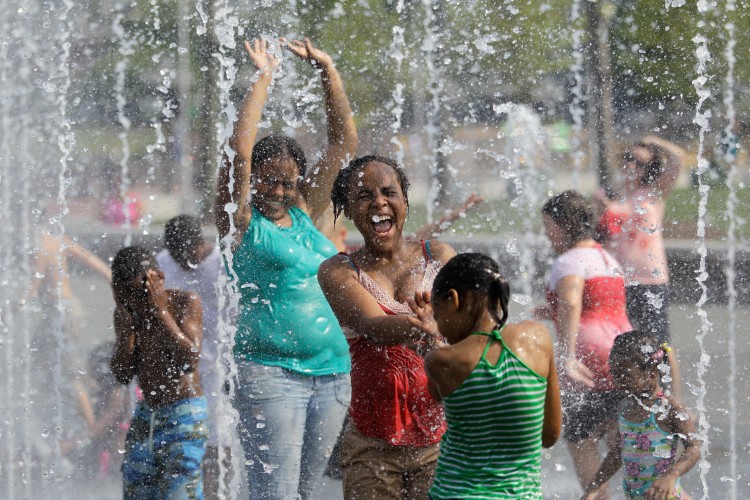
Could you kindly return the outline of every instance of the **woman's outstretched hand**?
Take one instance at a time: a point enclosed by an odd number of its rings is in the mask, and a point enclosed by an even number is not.
[[[313,67],[321,69],[332,64],[332,57],[325,52],[313,46],[309,38],[306,37],[302,40],[294,40],[288,41],[282,37],[281,40],[282,44],[290,51],[302,59],[310,63]]]
[[[567,359],[565,366],[565,370],[566,374],[572,381],[580,383],[590,388],[594,388],[594,373],[579,360],[572,356]]]
[[[245,41],[244,45],[247,52],[259,72],[272,73],[280,64],[280,59],[269,51],[270,45],[267,40],[257,38],[253,40],[252,45],[249,41]]]

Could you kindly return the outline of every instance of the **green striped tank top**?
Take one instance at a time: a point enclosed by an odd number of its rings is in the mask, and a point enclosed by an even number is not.
[[[497,364],[493,366],[485,359],[491,340],[487,344],[477,366],[459,388],[443,399],[447,428],[440,444],[440,453],[434,482],[429,494],[435,499],[460,498],[541,498],[541,441],[547,380],[532,370],[505,345],[499,331],[495,330],[491,334],[480,332],[474,334],[487,335],[501,342],[503,347]]]

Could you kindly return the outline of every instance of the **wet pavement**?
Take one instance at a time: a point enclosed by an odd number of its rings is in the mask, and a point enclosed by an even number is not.
[[[728,382],[730,374],[728,355],[728,311],[726,306],[711,305],[706,308],[712,328],[705,341],[706,353],[710,358],[705,382],[706,390],[705,416],[710,426],[708,453],[706,459],[710,467],[705,478],[709,498],[728,498],[730,480],[730,422],[728,396]],[[77,464],[66,461],[56,474],[38,478],[29,486],[17,485],[15,498],[37,498],[54,495],[57,499],[71,498],[76,500],[121,498],[119,477],[117,473],[107,478],[82,478]],[[750,344],[746,336],[746,325],[750,324],[750,308],[737,310],[738,340],[735,351],[737,360],[736,384],[738,388],[737,415],[737,488],[739,498],[750,497],[750,461],[748,454],[750,443],[750,421],[745,417],[750,409],[750,400],[744,389],[748,382],[748,362],[750,358]],[[86,351],[100,342],[113,339],[112,320],[113,303],[108,285],[97,277],[74,276],[72,281],[83,308],[84,335],[79,348]],[[700,384],[697,374],[697,367],[701,354],[696,338],[700,331],[701,323],[694,305],[678,304],[671,307],[673,344],[679,352],[684,384],[683,392],[689,407],[695,410]],[[545,498],[579,498],[580,492],[564,443],[560,442],[553,449],[545,451],[543,465],[543,481]],[[685,489],[696,498],[703,496],[703,488],[699,470],[697,466],[682,479]],[[326,483],[317,496],[322,499],[335,499],[342,498],[340,481],[326,478]],[[28,419],[25,429],[35,440],[50,441],[51,437],[42,439],[43,429],[37,428],[38,421]],[[39,412],[48,402],[39,400],[29,404]],[[244,486],[240,486],[235,498],[247,498]],[[622,498],[622,491],[614,491],[614,498]],[[233,455],[238,458],[241,454],[238,448]]]

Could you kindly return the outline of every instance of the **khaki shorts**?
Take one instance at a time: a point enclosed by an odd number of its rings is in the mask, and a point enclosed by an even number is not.
[[[439,453],[439,444],[434,444],[426,447],[396,446],[378,439],[367,437],[361,434],[351,424],[346,427],[341,447],[341,464],[343,475],[344,500],[396,499],[417,500],[427,499],[429,490],[432,484]]]

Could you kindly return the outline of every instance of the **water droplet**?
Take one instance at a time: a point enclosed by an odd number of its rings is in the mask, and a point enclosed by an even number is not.
[[[46,427],[44,427],[41,436],[45,439],[49,437],[49,429]]]

